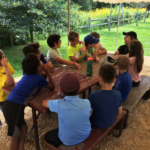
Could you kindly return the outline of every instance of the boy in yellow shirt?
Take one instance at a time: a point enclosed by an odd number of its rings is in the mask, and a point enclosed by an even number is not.
[[[67,52],[68,60],[71,61],[75,61],[75,62],[83,59],[86,55],[87,51],[85,45],[83,41],[79,41],[79,35],[78,33],[74,31],[70,31],[68,35],[68,39],[70,43],[69,48],[68,46]],[[82,57],[80,54],[82,51]]]
[[[15,84],[14,78],[13,78],[12,74],[15,72],[11,65],[9,63],[7,57],[6,59],[2,50],[0,50],[0,110],[4,102],[7,98],[8,95],[2,90],[2,86],[3,87],[7,85],[11,85]],[[0,119],[0,126],[4,126],[3,125],[1,121]]]

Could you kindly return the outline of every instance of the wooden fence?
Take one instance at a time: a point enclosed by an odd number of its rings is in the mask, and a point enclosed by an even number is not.
[[[82,21],[85,22],[89,22],[89,25],[81,26],[81,28],[89,28],[90,33],[91,31],[91,27],[96,26],[108,25],[109,32],[111,29],[111,25],[112,23],[116,23],[118,22],[117,20],[118,18],[116,17],[114,18],[110,18],[109,16],[106,18],[98,19],[94,19],[94,20],[89,17],[88,20]],[[131,18],[124,18],[124,22],[128,22],[128,23],[132,22],[130,21],[136,18],[137,25],[138,27],[138,19],[144,17],[144,23],[146,20],[146,18],[148,14],[149,16],[150,12],[147,13],[141,13],[136,15],[132,15]],[[14,33],[13,35],[10,31],[9,34],[0,35],[0,38],[9,37],[11,46],[12,46],[14,45],[13,38]],[[95,24],[91,24],[91,21],[106,21],[105,23]],[[119,21],[122,22],[123,22],[123,18],[124,17],[120,17],[121,20],[122,18],[122,20]],[[17,35],[16,33],[15,35]]]
[[[97,26],[101,27],[100,26],[104,25],[108,25],[109,32],[111,29],[111,24],[113,23],[117,23],[118,21],[118,17],[116,17],[110,18],[108,15],[107,18],[97,19],[91,19],[89,16],[88,20],[82,21],[85,22],[89,22],[88,25],[82,26],[80,27],[83,28],[89,28],[89,32],[91,32],[91,27]],[[132,23],[130,22],[134,19],[136,19],[136,24],[138,27],[138,19],[145,17],[144,18],[144,22],[146,21],[146,17],[150,14],[150,12],[146,13],[140,13],[136,15],[130,15],[132,16],[128,18],[126,17],[125,16],[123,20],[123,16],[121,17],[120,18],[120,23],[121,21],[123,25],[123,21],[125,23]],[[91,21],[105,21],[104,23],[96,24],[91,24]]]

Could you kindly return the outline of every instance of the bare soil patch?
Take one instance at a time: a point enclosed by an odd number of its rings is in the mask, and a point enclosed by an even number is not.
[[[122,135],[120,138],[116,138],[111,136],[107,136],[96,146],[94,150],[150,150],[150,99],[146,101],[140,100],[131,113],[129,113],[128,123],[128,127],[124,130],[123,131]],[[40,143],[41,150],[49,150],[50,148],[45,144],[44,139],[44,134],[48,131],[54,129],[58,127],[58,118],[56,113],[52,113],[50,114],[46,114],[48,115],[41,114],[38,120],[38,127]],[[3,127],[0,127],[0,150],[9,150],[9,143],[10,139],[7,135],[7,126]],[[150,76],[150,57],[145,57],[144,65],[143,70],[140,75],[145,75]],[[31,127],[33,122],[32,119],[32,113],[31,108],[27,107],[26,106],[25,113],[25,119],[29,128]],[[32,138],[28,136],[26,137],[25,146],[25,150],[35,150],[35,144],[33,138]],[[0,112],[0,117],[4,123],[4,118],[2,114],[2,112]],[[99,86],[95,86],[92,90],[99,90]]]

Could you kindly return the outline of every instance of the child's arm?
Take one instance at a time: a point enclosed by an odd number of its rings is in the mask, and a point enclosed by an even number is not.
[[[99,51],[98,55],[104,54],[108,53],[107,52],[106,48],[102,48],[101,51]]]
[[[56,57],[55,60],[56,61],[61,64],[70,65],[74,65],[79,71],[81,69],[81,65],[75,62],[70,61],[63,59],[60,57]]]
[[[118,114],[119,116],[122,112],[122,107],[121,105],[118,109]]]
[[[83,41],[79,41],[80,44],[82,44],[82,47],[80,49],[81,52],[86,51],[86,47]]]
[[[43,107],[48,108],[49,108],[48,104],[49,100],[43,100],[42,105]]]
[[[14,79],[11,73],[8,68],[7,64],[8,60],[6,57],[5,59],[3,55],[2,58],[1,62],[5,70],[6,75],[7,77],[5,83],[6,81],[6,84],[10,85],[14,85],[15,83]]]
[[[90,118],[92,116],[93,110],[92,108],[91,111]]]
[[[46,64],[44,67],[46,71],[49,78],[49,84],[45,87],[50,89],[53,90],[55,89],[55,85],[51,74],[49,65]]]
[[[114,54],[117,55],[119,55],[119,50],[116,50]]]
[[[87,53],[87,50],[86,50],[82,52],[82,56],[78,57],[80,58],[76,58],[73,56],[69,56],[72,62],[73,61],[78,61],[85,57]]]

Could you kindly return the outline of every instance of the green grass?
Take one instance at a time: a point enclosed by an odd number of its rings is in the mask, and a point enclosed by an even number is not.
[[[144,49],[144,55],[146,56],[150,56],[150,18],[147,18],[145,24],[143,20],[139,21],[139,26],[136,26],[136,23],[128,24],[130,25],[120,26],[119,29],[118,38],[118,42],[117,47],[118,47],[123,44],[124,44],[124,34],[123,36],[122,32],[134,31],[136,32],[138,36],[138,40],[142,42]],[[13,67],[15,71],[14,77],[17,77],[22,75],[21,63],[24,56],[22,52],[23,45],[19,45],[21,46],[16,46],[5,48],[3,50],[5,54],[6,58],[8,58],[8,59],[10,63]],[[108,29],[98,30],[96,32],[100,33],[101,37],[100,41],[108,51],[115,51],[116,35],[117,28],[111,28],[111,31],[108,31]],[[63,35],[61,39],[62,43],[60,50],[61,54],[64,59],[67,59],[67,48],[68,46],[67,33]],[[46,55],[49,48],[47,45],[46,39],[44,40],[39,40],[38,42],[40,43],[41,47],[41,52],[45,54]],[[81,32],[80,36],[80,40],[84,40],[84,37],[90,33],[82,34]]]

